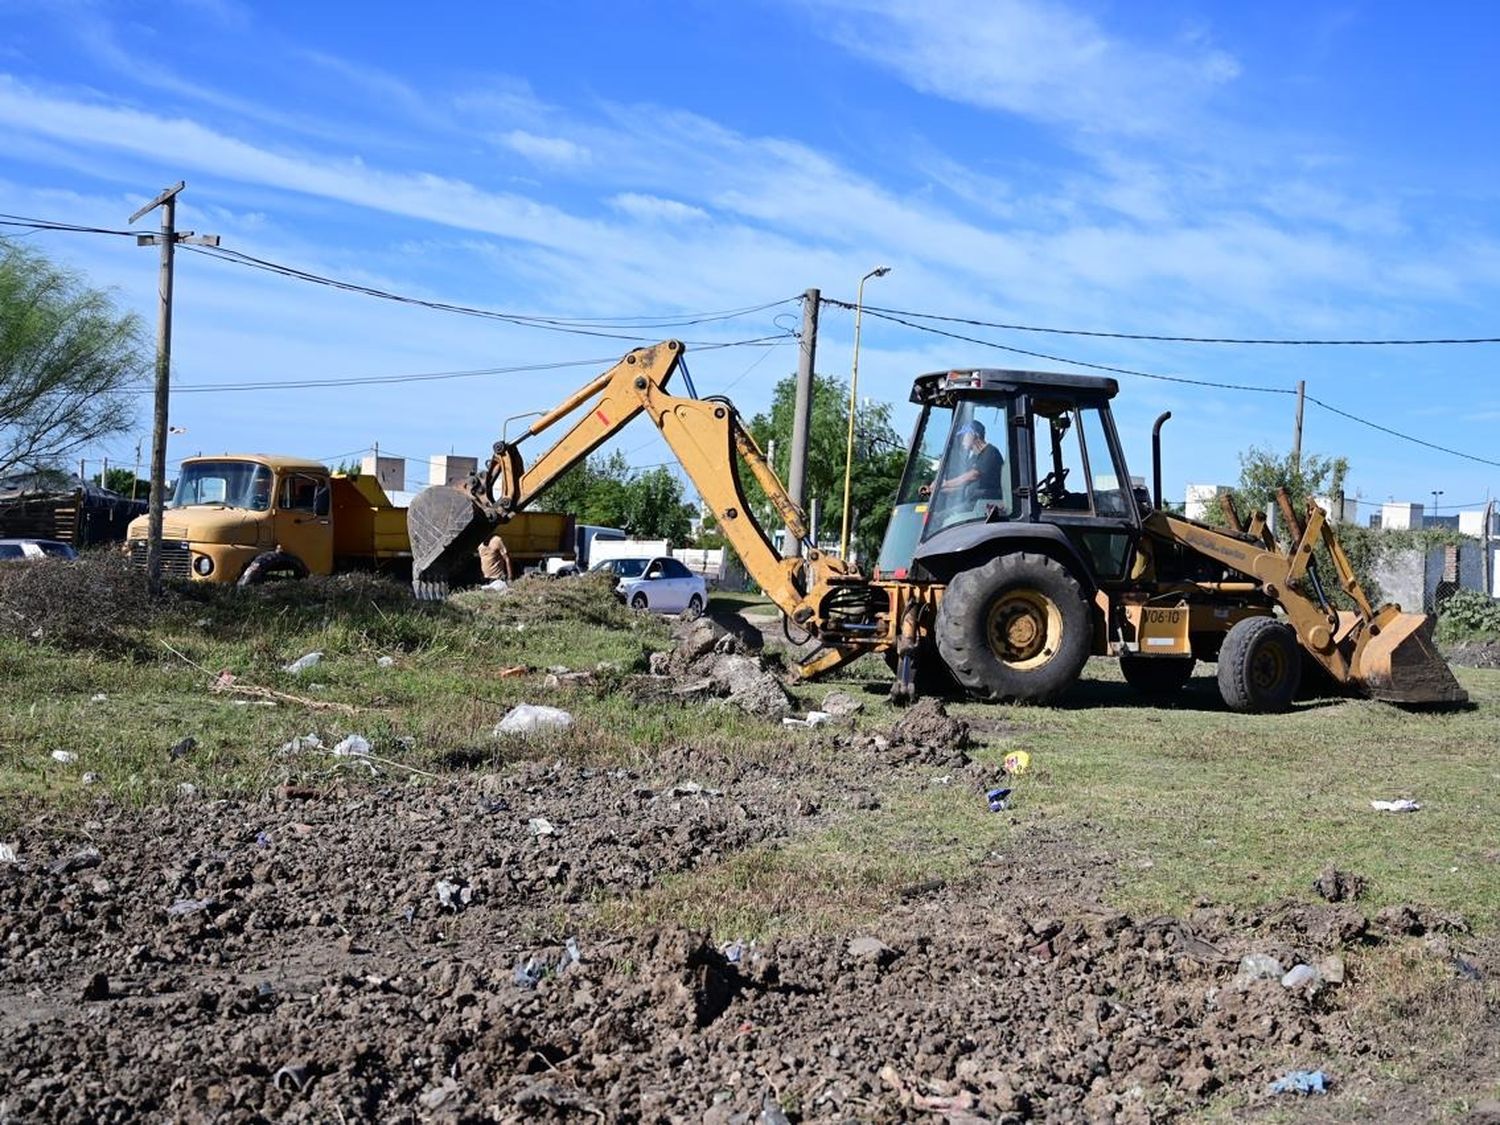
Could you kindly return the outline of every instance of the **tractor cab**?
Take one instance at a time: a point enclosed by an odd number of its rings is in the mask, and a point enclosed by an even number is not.
[[[1114,379],[1025,371],[978,369],[928,374],[916,379],[911,398],[922,407],[911,442],[907,464],[875,571],[875,578],[945,581],[991,539],[1042,536],[1079,555],[1087,571],[1104,581],[1126,577],[1138,539],[1143,495],[1132,486],[1108,404],[1119,388]]]

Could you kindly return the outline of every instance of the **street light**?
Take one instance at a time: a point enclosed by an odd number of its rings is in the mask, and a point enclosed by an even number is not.
[[[849,556],[850,518],[850,499],[852,468],[852,458],[856,411],[863,285],[868,279],[882,277],[890,272],[890,267],[882,266],[869,271],[861,278],[857,288],[856,313],[849,405],[848,433],[846,448],[846,471],[844,484],[840,557],[846,561]]]
[[[1433,506],[1432,510],[1434,519],[1434,522],[1437,518],[1439,505],[1438,498],[1444,494],[1443,490],[1432,490],[1431,494],[1433,499]]]

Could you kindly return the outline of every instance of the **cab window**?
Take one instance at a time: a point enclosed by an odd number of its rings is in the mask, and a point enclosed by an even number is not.
[[[279,509],[310,512],[315,510],[319,487],[326,487],[326,483],[322,478],[307,474],[289,474],[283,478],[278,503]]]
[[[1013,399],[964,399],[952,411],[945,449],[935,473],[925,490],[931,504],[924,538],[942,528],[976,520],[1006,520],[1019,515],[1015,471],[1009,439],[1012,428]]]

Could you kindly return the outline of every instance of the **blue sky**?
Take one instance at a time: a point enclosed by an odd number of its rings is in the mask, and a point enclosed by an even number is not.
[[[0,211],[114,229],[164,186],[184,178],[178,226],[220,234],[224,247],[322,275],[430,300],[558,318],[674,317],[790,299],[812,285],[846,301],[872,266],[894,267],[865,289],[868,304],[1011,324],[1193,336],[1379,338],[1500,336],[1495,10],[1481,3],[1146,4],[849,0],[434,5],[0,0]],[[186,253],[179,257],[173,377],[180,386],[438,373],[579,360],[607,361],[563,370],[376,385],[174,395],[172,457],[254,447],[324,457],[373,445],[412,456],[486,451],[506,416],[545,408],[629,346],[625,341],[549,332],[377,301]],[[1429,442],[1499,462],[1500,390],[1489,372],[1500,345],[1352,348],[1192,345],[1048,335],[948,325],[964,335],[1083,362],[1287,391],[1301,378],[1322,402]],[[1166,485],[1236,479],[1241,448],[1290,446],[1292,398],[1121,376],[1120,421],[1135,474],[1149,473],[1149,422],[1168,408]],[[1480,504],[1500,480],[1498,468],[1403,441],[1308,404],[1303,450],[1350,457],[1353,488],[1365,498]],[[910,426],[905,394],[914,373],[969,365],[1071,368],[867,318],[860,361],[862,393],[898,403],[898,428]],[[124,238],[36,232],[28,243],[83,271],[154,325],[155,255]],[[700,393],[728,390],[747,414],[764,407],[774,382],[795,368],[794,346],[689,349]],[[791,302],[741,318],[640,334],[722,344],[776,334],[798,320]],[[824,309],[818,369],[843,376],[850,367],[852,316]],[[642,420],[617,443],[640,466],[670,457]],[[93,453],[128,463],[133,437]]]

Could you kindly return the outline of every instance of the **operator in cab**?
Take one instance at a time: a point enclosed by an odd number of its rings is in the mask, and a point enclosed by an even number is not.
[[[961,438],[965,460],[963,468],[943,481],[939,487],[942,493],[956,493],[963,499],[997,499],[1003,496],[1004,459],[998,448],[987,442],[984,424],[973,419],[960,427],[956,434]]]

